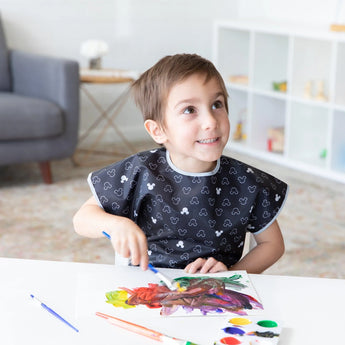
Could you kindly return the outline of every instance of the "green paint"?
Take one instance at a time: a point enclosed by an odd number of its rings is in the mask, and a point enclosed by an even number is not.
[[[269,320],[262,320],[257,322],[258,325],[266,328],[270,328],[277,327],[278,325],[275,321]]]
[[[235,274],[229,277],[212,277],[212,279],[220,281],[224,283],[224,284],[236,286],[240,288],[244,288],[247,287],[247,286],[239,281],[243,277],[239,274]],[[190,285],[189,281],[195,279],[195,277],[190,277],[187,276],[183,277],[176,278],[173,280],[177,282],[180,284],[181,288],[187,287]],[[201,276],[197,279],[200,280],[200,281],[210,279],[210,276]]]

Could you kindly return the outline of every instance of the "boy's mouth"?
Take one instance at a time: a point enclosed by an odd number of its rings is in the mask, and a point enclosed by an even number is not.
[[[208,144],[213,143],[219,140],[219,137],[215,138],[212,138],[199,140],[196,142],[203,144]]]

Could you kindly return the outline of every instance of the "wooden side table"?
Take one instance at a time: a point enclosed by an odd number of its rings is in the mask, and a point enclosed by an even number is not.
[[[130,93],[130,88],[128,87],[119,95],[115,99],[107,108],[104,108],[91,92],[87,85],[90,84],[117,84],[132,83],[137,77],[137,73],[132,71],[113,69],[104,69],[98,70],[80,69],[80,90],[94,106],[98,113],[95,119],[83,134],[79,138],[78,147],[72,159],[74,164],[87,166],[93,164],[94,162],[101,163],[99,158],[95,160],[90,159],[91,155],[104,156],[109,156],[104,162],[104,165],[114,160],[113,156],[125,156],[136,152],[135,148],[115,122],[115,120],[128,100]],[[113,129],[129,152],[121,152],[113,150],[109,151],[102,149],[97,149],[105,133],[109,128]],[[87,149],[79,146],[86,138],[90,136],[93,131],[102,125],[102,127]]]

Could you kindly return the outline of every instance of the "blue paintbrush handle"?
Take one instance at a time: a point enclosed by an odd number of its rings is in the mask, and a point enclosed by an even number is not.
[[[44,303],[42,302],[33,295],[31,293],[31,298],[38,302],[41,306],[43,308],[46,310],[51,314],[64,323],[73,329],[74,331],[79,332],[79,330],[71,324],[60,315],[54,311],[54,310],[49,307]]]
[[[159,273],[157,269],[151,264],[148,264],[148,268],[153,272],[155,273]]]
[[[108,232],[102,231],[102,234],[105,236],[110,240],[111,240],[111,236],[107,233]]]

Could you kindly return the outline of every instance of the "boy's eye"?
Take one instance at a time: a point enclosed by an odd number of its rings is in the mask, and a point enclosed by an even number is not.
[[[218,109],[223,107],[223,102],[219,100],[215,102],[214,102],[212,106],[212,109]]]
[[[183,112],[185,114],[191,114],[195,113],[195,111],[194,107],[190,106],[186,108],[185,108]]]

